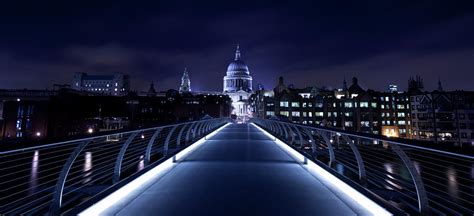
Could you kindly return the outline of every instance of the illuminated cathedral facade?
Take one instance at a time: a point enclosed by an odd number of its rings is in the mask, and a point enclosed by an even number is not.
[[[232,114],[236,115],[239,120],[245,121],[250,118],[252,114],[250,110],[249,102],[249,98],[252,92],[252,78],[249,71],[248,66],[243,62],[241,58],[241,53],[238,45],[235,52],[235,58],[228,66],[226,74],[223,79],[223,93],[228,95],[232,99],[232,103],[233,109]]]

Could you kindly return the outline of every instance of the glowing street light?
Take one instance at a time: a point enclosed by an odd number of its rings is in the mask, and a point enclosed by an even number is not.
[[[86,131],[90,134],[92,134],[94,132],[93,128],[90,128]]]

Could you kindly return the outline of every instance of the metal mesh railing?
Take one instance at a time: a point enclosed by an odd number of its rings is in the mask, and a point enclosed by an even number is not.
[[[302,153],[308,158],[321,165],[347,181],[356,185],[374,198],[402,213],[428,215],[474,215],[474,156],[465,155],[448,152],[412,145],[408,141],[389,139],[385,137],[367,134],[349,132],[337,129],[313,126],[309,126],[267,119],[252,119],[252,121]]]
[[[197,140],[230,121],[226,118],[218,118],[144,129],[63,142],[9,151],[0,152],[0,214],[13,215],[23,214],[30,215],[46,214],[57,215],[70,211],[98,195],[106,196],[103,192],[124,181],[132,179],[148,168],[155,166]]]

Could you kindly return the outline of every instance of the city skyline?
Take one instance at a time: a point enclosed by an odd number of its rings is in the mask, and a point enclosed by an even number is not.
[[[465,27],[474,24],[473,3],[413,2],[388,2],[366,1],[355,4],[338,2],[332,3],[310,2],[291,3],[279,2],[243,2],[232,6],[211,2],[156,3],[129,5],[123,2],[111,2],[44,5],[40,3],[23,4],[9,3],[2,8],[1,25],[5,33],[0,36],[0,70],[2,75],[9,75],[0,81],[0,88],[46,88],[56,84],[71,84],[71,77],[74,72],[97,74],[120,72],[131,75],[131,89],[142,90],[153,80],[157,89],[178,89],[183,68],[188,67],[194,91],[221,90],[221,78],[225,73],[227,64],[232,59],[235,45],[240,43],[256,85],[260,83],[269,89],[276,85],[278,76],[284,76],[288,83],[297,86],[317,86],[340,87],[344,78],[358,77],[363,87],[384,91],[390,84],[397,84],[401,90],[407,89],[407,80],[412,76],[418,75],[424,78],[426,90],[436,89],[438,78],[442,79],[444,90],[474,90],[468,80],[474,80],[472,56],[474,56],[474,45],[471,39],[474,35],[474,30]]]

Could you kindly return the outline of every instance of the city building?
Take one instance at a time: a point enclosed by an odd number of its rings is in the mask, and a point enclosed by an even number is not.
[[[179,92],[182,93],[187,93],[191,92],[190,79],[188,73],[187,68],[184,69],[183,75],[181,79],[181,84],[179,88]]]
[[[90,75],[86,73],[77,72],[74,75],[72,86],[72,90],[73,89],[80,91],[86,91],[104,95],[110,95],[114,96],[125,95],[129,92],[130,88],[130,83],[129,76],[124,74],[118,73],[111,75]]]
[[[249,71],[248,66],[243,62],[241,58],[241,53],[238,45],[235,52],[235,58],[228,66],[226,74],[223,79],[223,92],[231,97],[233,109],[232,114],[237,116],[237,118],[241,120],[245,120],[252,116],[251,111],[248,100],[252,92],[252,78]]]
[[[170,90],[162,94],[139,96],[133,93],[120,97],[105,95],[91,95],[87,92],[64,89],[45,97],[37,98],[33,97],[16,100],[5,100],[0,140],[7,142],[21,142],[31,140],[56,139],[74,136],[81,136],[101,133],[113,130],[144,128],[177,122],[196,120],[206,117],[229,117],[231,110],[231,99],[226,95],[204,95],[182,94],[175,90]]]
[[[372,90],[365,90],[359,84],[357,78],[353,78],[351,86],[349,88],[344,78],[342,89],[331,89],[312,87],[298,89],[284,84],[283,77],[279,77],[278,85],[272,91],[264,90],[258,90],[252,95],[251,100],[252,109],[255,116],[266,118],[273,116],[297,123],[340,128],[346,130],[385,135],[385,136],[411,138],[411,128],[409,102],[409,97],[403,92],[379,92]]]
[[[421,93],[411,96],[411,104],[413,127],[413,136],[415,139],[426,140],[441,144],[460,146],[474,146],[474,92],[456,91],[446,92],[442,90],[440,83],[437,91]]]

